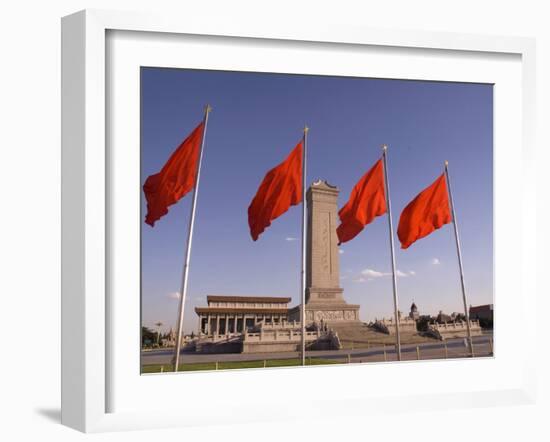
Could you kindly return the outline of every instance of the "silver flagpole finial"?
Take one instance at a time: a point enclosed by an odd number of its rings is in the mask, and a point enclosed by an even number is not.
[[[307,134],[309,130],[309,127],[306,125],[305,125],[303,130],[304,134]]]
[[[213,108],[209,105],[211,104],[207,104],[205,107],[205,111],[207,114],[211,112]]]
[[[387,151],[388,146],[385,144],[383,144],[382,147],[383,151]]]

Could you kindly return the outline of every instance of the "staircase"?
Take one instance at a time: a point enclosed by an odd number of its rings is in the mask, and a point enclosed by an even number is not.
[[[395,342],[395,336],[390,335],[380,332],[364,323],[358,321],[345,323],[346,322],[329,322],[328,326],[338,333],[339,338],[344,348],[348,348],[352,347],[357,348],[388,344],[393,345]],[[403,332],[400,335],[402,344],[414,344],[426,342],[433,342],[433,338],[423,336],[417,333]]]

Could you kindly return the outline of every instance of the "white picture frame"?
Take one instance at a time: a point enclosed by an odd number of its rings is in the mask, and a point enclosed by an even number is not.
[[[220,38],[278,42],[297,45],[302,43],[375,48],[380,51],[398,48],[404,50],[427,49],[433,54],[470,53],[481,60],[491,54],[502,54],[518,57],[521,67],[521,111],[514,114],[519,136],[516,154],[521,158],[523,187],[520,193],[522,208],[519,223],[521,229],[516,245],[520,254],[521,270],[516,282],[521,294],[518,306],[536,305],[536,289],[533,276],[536,244],[535,231],[528,228],[534,215],[536,193],[525,189],[535,189],[534,174],[530,174],[534,159],[535,59],[535,42],[526,38],[350,28],[342,25],[310,23],[300,27],[290,25],[240,21],[221,23],[199,18],[184,23],[176,17],[93,10],[87,10],[62,18],[62,344],[62,423],[85,432],[195,425],[208,425],[215,417],[217,422],[253,421],[292,418],[296,415],[276,402],[265,401],[258,407],[239,417],[204,412],[197,406],[193,412],[183,407],[179,410],[115,409],[108,399],[112,390],[113,350],[109,336],[114,319],[108,294],[110,285],[108,244],[116,230],[110,229],[111,205],[108,182],[109,176],[108,134],[106,130],[108,82],[107,75],[108,51],[107,36],[109,32],[138,32],[169,36],[215,36]],[[435,390],[421,395],[388,386],[385,393],[377,392],[370,396],[360,389],[352,396],[345,391],[330,394],[325,401],[317,401],[318,406],[298,400],[295,404],[302,416],[307,416],[303,406],[307,403],[313,406],[311,413],[333,401],[338,401],[337,413],[366,415],[376,410],[406,410],[414,404],[416,409],[467,407],[473,403],[484,406],[506,403],[532,403],[535,397],[534,354],[535,339],[528,339],[519,361],[516,378],[510,384],[485,388],[464,386],[462,392],[436,394]],[[346,377],[360,379],[362,366],[315,368],[318,377],[327,371],[347,369]],[[287,382],[305,382],[302,369],[283,371]],[[164,384],[161,388],[172,388],[177,379],[170,376],[155,376]],[[394,374],[415,368],[402,366],[386,370]],[[495,253],[506,254],[496,240]],[[232,381],[237,381],[242,372],[229,375]],[[269,373],[264,373],[254,381],[262,382]],[[423,362],[425,369],[439,362]],[[195,383],[205,378],[197,373]],[[446,362],[461,369],[460,363]],[[376,402],[364,400],[376,396]],[[219,387],[220,377],[213,381]]]

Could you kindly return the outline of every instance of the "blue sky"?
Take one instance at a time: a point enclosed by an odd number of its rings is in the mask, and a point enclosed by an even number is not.
[[[462,245],[467,293],[471,304],[493,303],[493,135],[493,85],[457,83],[150,68],[141,68],[141,185],[149,175],[158,172],[171,153],[201,120],[206,102],[214,106],[209,120],[197,208],[184,327],[187,333],[197,328],[194,306],[205,306],[207,294],[289,296],[295,306],[300,300],[300,206],[295,206],[277,220],[254,243],[249,234],[246,211],[265,173],[283,160],[300,139],[304,124],[309,125],[307,182],[324,179],[341,190],[337,206],[343,207],[355,183],[381,155],[380,145],[388,144],[388,166],[395,230],[401,210],[418,193],[442,173],[444,160],[448,160]],[[161,320],[165,329],[175,325],[191,200],[191,193],[171,209],[153,228],[142,222],[142,319],[145,326]],[[446,226],[402,251],[395,234],[397,267],[404,276],[397,278],[400,309],[407,313],[413,299],[422,314],[462,311],[462,299],[452,224]],[[361,304],[360,317],[366,321],[391,316],[393,309],[387,217],[378,217],[353,240],[340,246],[341,285],[347,302]],[[145,199],[142,192],[142,213],[146,213]]]

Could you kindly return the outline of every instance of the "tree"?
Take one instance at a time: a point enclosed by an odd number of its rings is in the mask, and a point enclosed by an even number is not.
[[[423,332],[427,331],[429,327],[429,325],[432,320],[432,318],[428,315],[421,315],[416,322],[417,330]]]
[[[160,321],[155,324],[157,327],[157,346],[161,345],[160,344],[160,327],[164,324]]]
[[[151,346],[154,341],[155,343],[156,337],[156,333],[152,330],[147,327],[143,326],[142,325],[141,333],[141,337],[142,345],[143,347],[150,346]]]
[[[481,328],[488,329],[493,329],[493,319],[491,318],[480,318],[478,320]]]

